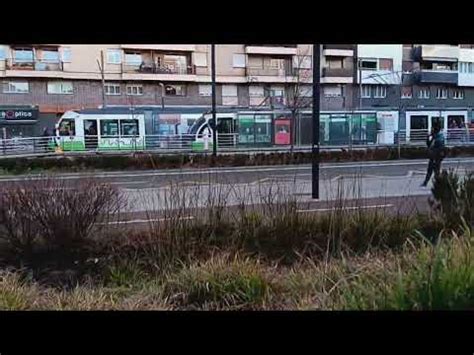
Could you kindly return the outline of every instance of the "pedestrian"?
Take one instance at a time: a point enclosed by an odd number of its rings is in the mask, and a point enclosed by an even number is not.
[[[436,177],[439,175],[441,167],[441,163],[444,158],[445,154],[445,141],[444,136],[441,132],[441,128],[439,124],[435,124],[432,128],[431,134],[427,136],[427,141],[429,161],[427,172],[425,179],[422,185],[424,187],[426,187],[434,171]]]

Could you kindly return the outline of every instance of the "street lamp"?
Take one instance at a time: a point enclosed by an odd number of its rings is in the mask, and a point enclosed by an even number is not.
[[[215,44],[211,44],[211,69],[212,91],[212,109],[213,127],[212,131],[213,151],[213,155],[216,156],[217,154],[217,129],[216,106],[216,75],[215,70],[216,72],[215,65]]]
[[[312,109],[313,115],[312,126],[313,130],[312,149],[312,199],[319,199],[319,168],[320,152],[319,148],[320,136],[320,74],[320,57],[321,51],[320,44],[314,44],[313,47],[313,97],[312,96],[313,102]]]

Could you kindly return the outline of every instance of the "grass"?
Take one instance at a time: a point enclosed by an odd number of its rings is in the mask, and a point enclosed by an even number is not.
[[[226,191],[209,176],[209,185],[215,187],[203,196],[198,188],[192,194],[172,185],[169,195],[149,196],[159,207],[164,207],[165,222],[151,222],[145,233],[130,235],[124,231],[99,238],[89,238],[81,260],[71,259],[66,269],[60,269],[56,254],[48,254],[47,267],[38,262],[37,270],[27,263],[18,263],[25,268],[14,271],[7,268],[0,272],[0,310],[50,309],[67,310],[275,310],[311,309],[332,310],[400,310],[473,309],[474,305],[474,272],[472,219],[463,217],[470,217],[470,204],[473,185],[470,176],[454,190],[449,185],[455,179],[444,174],[435,185],[434,195],[436,202],[431,215],[405,214],[388,214],[382,210],[346,209],[347,203],[342,186],[336,186],[336,206],[331,212],[323,214],[301,214],[296,200],[278,185],[272,186],[268,195],[252,194],[247,190]],[[17,222],[19,215],[6,209],[1,221],[15,237],[21,224]],[[452,212],[453,200],[449,191],[455,191],[457,203],[463,211],[455,224],[444,223],[448,212]],[[57,274],[82,274],[67,283],[44,281]],[[195,219],[183,219],[197,206],[195,201],[204,201],[204,214],[194,213]],[[227,209],[230,197],[243,202],[232,210]],[[261,199],[259,206],[246,204],[249,197]],[[1,261],[6,265],[20,255],[16,253]],[[78,199],[78,204],[85,207],[85,199]],[[70,211],[80,211],[71,204]],[[151,213],[148,217],[155,220],[157,216]]]

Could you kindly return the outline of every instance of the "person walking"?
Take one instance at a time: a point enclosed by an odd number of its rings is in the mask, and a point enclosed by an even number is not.
[[[443,133],[441,132],[441,128],[439,124],[435,124],[432,128],[431,134],[428,135],[426,143],[427,143],[428,149],[429,162],[425,179],[421,186],[426,187],[434,171],[436,177],[440,173],[441,167],[441,163],[444,158],[445,154],[445,139]]]

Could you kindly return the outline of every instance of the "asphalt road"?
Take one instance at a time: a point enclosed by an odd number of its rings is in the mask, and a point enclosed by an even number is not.
[[[73,184],[79,179],[91,177],[116,186],[122,193],[127,202],[127,208],[124,212],[122,221],[117,225],[128,225],[146,223],[151,219],[160,220],[171,209],[185,209],[194,213],[188,218],[194,218],[198,210],[204,210],[211,205],[225,204],[230,210],[243,203],[250,205],[263,205],[271,201],[285,201],[291,198],[298,202],[299,213],[323,213],[329,211],[343,199],[349,209],[357,205],[367,209],[382,209],[398,213],[412,213],[416,211],[426,211],[429,207],[427,202],[431,189],[419,187],[423,180],[427,165],[427,160],[407,160],[403,161],[335,163],[321,164],[320,175],[320,199],[316,201],[311,198],[311,165],[245,167],[227,168],[108,172],[60,174],[55,177],[69,181]],[[456,158],[443,161],[443,169],[452,169],[462,174],[468,171],[474,171],[474,158]],[[14,182],[34,178],[33,174],[28,176],[0,176],[0,183]],[[155,210],[153,216],[146,211]]]

